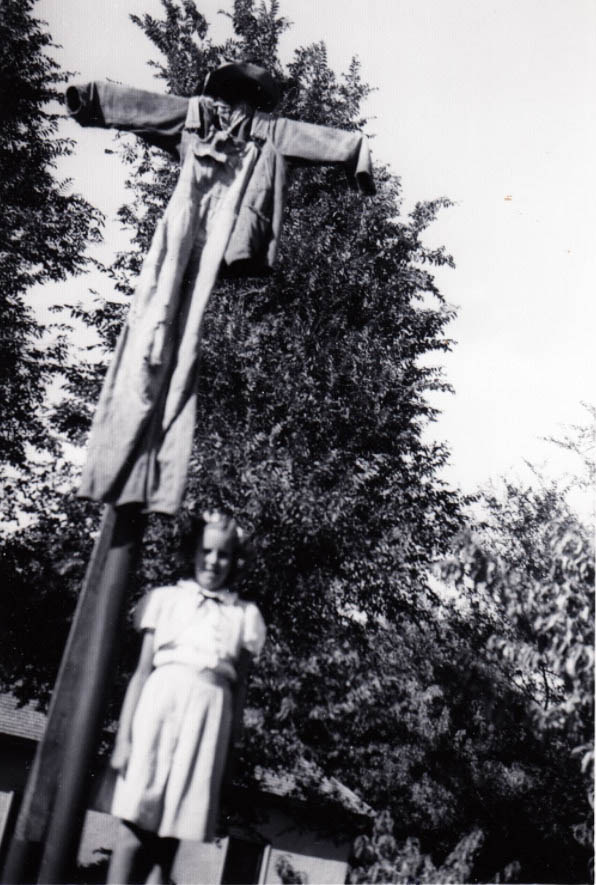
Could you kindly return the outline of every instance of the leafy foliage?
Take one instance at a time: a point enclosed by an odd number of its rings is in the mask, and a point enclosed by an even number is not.
[[[2,96],[2,126],[0,130],[0,310],[2,318],[0,336],[0,422],[2,426],[0,441],[0,461],[18,465],[23,464],[27,442],[38,448],[53,447],[51,437],[40,413],[47,381],[58,371],[65,354],[65,340],[59,337],[52,343],[42,341],[43,330],[24,298],[33,285],[79,273],[86,265],[85,244],[100,238],[102,215],[77,195],[70,193],[70,182],[57,180],[55,172],[58,159],[72,152],[72,142],[57,136],[59,114],[48,111],[48,103],[61,97],[57,88],[67,77],[46,53],[53,44],[42,23],[32,17],[33,0],[5,0],[0,11],[0,92]]]
[[[436,866],[429,855],[423,854],[418,839],[408,837],[402,845],[396,841],[393,834],[394,825],[390,814],[386,812],[377,816],[371,837],[363,836],[358,838],[355,848],[355,856],[359,864],[352,871],[349,881],[353,883],[363,882],[372,883],[436,883],[461,883],[470,881],[475,858],[483,841],[482,831],[475,829],[462,839],[440,866]],[[499,878],[494,881],[511,881],[507,877]]]
[[[4,484],[4,516],[27,526],[18,531],[8,529],[0,539],[0,622],[2,626],[2,649],[0,659],[0,691],[10,690],[24,702],[34,699],[44,708],[49,700],[66,640],[69,626],[97,528],[97,507],[79,500],[72,495],[72,464],[57,458],[51,465],[44,463],[32,465],[27,473],[19,472]]]
[[[492,494],[485,497],[491,518],[476,537],[467,538],[457,558],[445,567],[445,574],[475,597],[474,605],[481,605],[483,600],[500,615],[488,643],[489,653],[515,671],[518,682],[534,702],[534,710],[539,728],[561,730],[579,748],[588,748],[593,731],[594,658],[593,643],[594,599],[594,550],[589,532],[566,506],[555,484],[539,489],[522,489],[507,483],[503,500]],[[587,769],[589,759],[585,757],[582,764]]]
[[[415,882],[517,881],[582,882],[591,878],[593,761],[593,641],[594,553],[589,534],[566,504],[564,492],[552,484],[528,490],[509,483],[501,496],[493,492],[479,496],[485,517],[473,519],[439,569],[452,588],[434,607],[414,638],[401,622],[393,636],[385,630],[386,641],[365,631],[385,664],[380,689],[374,676],[360,682],[355,667],[348,667],[351,681],[345,699],[357,695],[364,708],[351,715],[370,719],[369,749],[395,717],[386,734],[391,736],[383,749],[385,783],[375,774],[374,784],[358,785],[368,802],[388,810],[376,815],[371,832],[355,841],[352,881]],[[351,758],[346,764],[374,772],[368,760]],[[329,705],[334,712],[336,695],[332,689]]]
[[[484,494],[485,520],[463,535],[453,555],[443,564],[443,576],[452,581],[468,604],[470,612],[484,624],[483,655],[490,666],[502,673],[523,700],[525,719],[543,747],[540,793],[545,783],[550,783],[552,792],[545,791],[540,800],[539,828],[547,839],[566,842],[567,877],[570,858],[587,863],[593,839],[592,825],[594,704],[594,550],[591,534],[567,505],[563,494],[555,482],[539,488],[525,489],[506,482],[502,495]]]

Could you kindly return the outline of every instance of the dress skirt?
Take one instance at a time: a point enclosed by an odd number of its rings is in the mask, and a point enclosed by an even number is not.
[[[118,775],[111,810],[112,814],[160,836],[189,840],[212,841],[216,832],[221,784],[228,752],[232,718],[232,690],[224,678],[211,679],[183,664],[169,664],[155,668],[145,683],[133,718],[131,754],[124,777]]]

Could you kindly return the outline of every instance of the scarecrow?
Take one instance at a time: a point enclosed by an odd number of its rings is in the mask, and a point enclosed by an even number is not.
[[[159,222],[139,277],[129,313],[103,386],[90,435],[80,494],[118,506],[137,503],[145,510],[175,514],[183,497],[195,423],[198,357],[204,313],[222,267],[239,274],[268,272],[275,261],[282,226],[287,161],[303,164],[341,164],[363,193],[374,193],[369,146],[365,135],[270,115],[280,96],[276,81],[263,69],[250,63],[228,63],[208,74],[202,95],[189,98],[153,93],[110,83],[96,82],[68,87],[66,101],[69,113],[79,124],[130,131],[169,152],[180,161],[180,175],[163,217]]]

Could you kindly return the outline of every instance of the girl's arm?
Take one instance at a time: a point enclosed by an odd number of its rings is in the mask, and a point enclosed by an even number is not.
[[[236,664],[237,680],[233,690],[233,703],[231,731],[224,776],[224,785],[226,789],[232,785],[234,778],[236,766],[236,747],[242,736],[244,710],[248,688],[248,682],[252,659],[250,654],[246,649],[242,649],[238,660]]]
[[[233,713],[230,744],[232,748],[238,743],[242,735],[244,710],[248,688],[249,675],[252,662],[251,656],[246,649],[242,649],[236,666],[237,672],[237,681],[234,687],[233,698]]]
[[[111,767],[124,773],[130,753],[132,721],[142,689],[153,668],[152,667],[154,630],[144,630],[143,635],[142,646],[137,666],[127,688],[120,717],[118,730],[110,763]]]
[[[231,733],[226,770],[225,780],[227,784],[231,784],[233,780],[235,764],[235,748],[241,739],[243,727],[243,717],[251,668],[253,659],[258,656],[262,650],[266,635],[266,627],[260,612],[254,603],[249,603],[245,606],[242,642],[242,647],[236,662],[237,679],[234,689]]]

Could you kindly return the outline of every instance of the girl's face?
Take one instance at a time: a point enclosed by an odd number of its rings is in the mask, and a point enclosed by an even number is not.
[[[235,549],[234,538],[216,525],[207,525],[204,530],[202,538],[197,547],[195,558],[195,577],[200,586],[207,590],[218,590],[224,586],[235,563]]]

